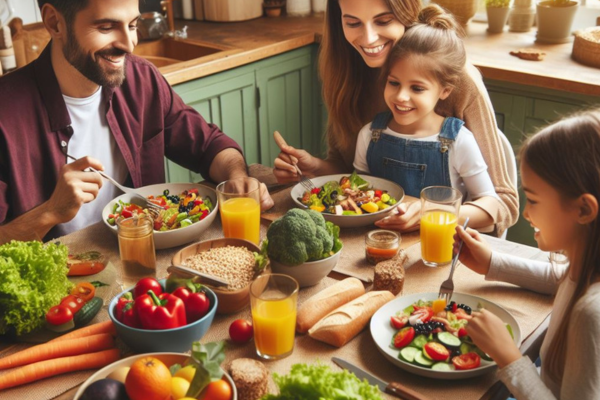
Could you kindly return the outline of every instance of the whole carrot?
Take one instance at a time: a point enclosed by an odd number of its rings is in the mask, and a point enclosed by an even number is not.
[[[111,321],[106,321],[98,323],[85,327],[81,328],[59,337],[50,341],[51,342],[55,342],[70,339],[78,338],[97,334],[104,333],[110,334],[114,336],[116,332],[114,325]]]
[[[120,354],[117,348],[75,356],[59,358],[33,363],[0,376],[0,390],[10,388],[64,373],[81,370],[101,368],[116,361],[120,358]]]
[[[108,334],[99,334],[85,337],[55,342],[50,342],[32,347],[0,359],[0,370],[51,359],[89,353],[107,349],[114,347],[114,340],[112,335]]]

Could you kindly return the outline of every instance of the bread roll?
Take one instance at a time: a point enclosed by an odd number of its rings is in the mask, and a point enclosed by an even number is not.
[[[322,318],[329,313],[344,304],[364,294],[365,290],[361,281],[356,278],[346,278],[312,296],[301,305],[297,314],[296,331],[300,333],[305,333]]]
[[[405,275],[404,264],[407,261],[408,257],[405,251],[402,248],[395,257],[389,260],[380,262],[375,266],[374,277],[373,290],[387,290],[391,292],[396,296],[401,293],[403,288]]]
[[[268,392],[268,378],[269,374],[267,369],[261,362],[247,358],[240,358],[232,361],[229,365],[228,370],[234,382],[238,393],[238,400],[258,400]]]
[[[361,331],[367,324],[374,313],[382,306],[386,303],[394,299],[394,295],[388,291],[371,291],[338,308],[323,318],[314,326],[309,331],[309,335],[314,338],[322,341],[337,347],[343,346]]]

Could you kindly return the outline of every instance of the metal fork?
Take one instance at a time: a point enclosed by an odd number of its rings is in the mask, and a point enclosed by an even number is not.
[[[285,154],[286,160],[289,164],[293,165],[297,173],[301,178],[299,183],[309,192],[316,188],[313,182],[305,175],[302,172],[297,165],[297,159],[289,154],[283,153],[281,154]],[[282,135],[278,131],[274,131],[274,139],[279,148],[283,149],[281,148],[288,145]]]
[[[442,298],[446,299],[446,302],[449,303],[452,297],[454,288],[453,280],[453,276],[455,269],[456,264],[458,260],[463,245],[463,241],[461,239],[457,253],[454,256],[452,260],[450,272],[448,279],[442,282],[438,296],[441,300]],[[466,229],[469,221],[469,217],[467,217],[462,228]]]
[[[108,175],[101,171],[96,170],[92,167],[87,167],[91,171],[97,173],[125,193],[132,195],[143,200],[143,205],[153,211],[157,213],[163,210],[162,207],[154,203],[144,196],[140,194],[134,189],[124,186],[119,183],[114,179]],[[67,154],[66,156],[71,159],[75,161],[76,158]]]

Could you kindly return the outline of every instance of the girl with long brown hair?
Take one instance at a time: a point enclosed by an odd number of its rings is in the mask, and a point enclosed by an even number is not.
[[[528,358],[521,355],[500,319],[487,311],[475,312],[467,327],[467,332],[477,346],[495,360],[499,368],[498,375],[517,399],[542,399],[583,400],[600,398],[600,293],[600,224],[598,217],[600,194],[600,109],[575,115],[551,125],[529,139],[520,152],[522,185],[527,201],[523,216],[534,226],[536,240],[540,249],[551,252],[561,252],[567,257],[568,266],[539,262],[492,252],[476,231],[458,227],[455,240],[462,239],[464,244],[459,260],[472,270],[486,275],[486,280],[501,280],[543,293],[556,294],[549,328],[541,348],[541,376]]]
[[[299,180],[295,167],[288,162],[288,154],[297,159],[297,165],[308,177],[351,172],[358,133],[365,124],[373,120],[376,114],[387,109],[383,97],[383,86],[378,79],[391,48],[417,20],[421,7],[420,0],[328,0],[319,64],[324,98],[328,113],[328,125],[327,132],[328,154],[326,159],[315,158],[305,151],[288,146],[283,146],[281,155],[275,160],[275,174],[280,183]],[[516,222],[518,215],[518,195],[506,169],[506,159],[497,130],[494,113],[480,74],[471,64],[467,62],[461,77],[461,85],[446,100],[439,102],[435,110],[442,116],[453,116],[465,121],[466,127],[472,131],[485,159],[496,192],[501,200],[488,204],[484,210],[493,220],[494,233],[499,235]],[[415,229],[418,222],[419,207],[400,205],[397,214],[376,223],[387,228],[403,230]]]

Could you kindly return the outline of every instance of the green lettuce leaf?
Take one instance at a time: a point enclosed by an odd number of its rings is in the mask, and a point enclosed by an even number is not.
[[[361,381],[353,374],[347,371],[334,372],[327,366],[319,364],[310,365],[306,364],[296,364],[291,367],[290,373],[286,376],[281,376],[275,373],[273,374],[273,378],[279,387],[280,395],[266,395],[261,399],[266,400],[347,400],[351,399],[356,400],[382,400],[379,389],[375,386],[370,386],[366,380]]]
[[[28,242],[12,241],[0,247],[0,334],[11,333],[18,335],[26,334],[43,326],[45,313],[53,306],[59,304],[62,298],[67,295],[74,285],[68,280],[66,275],[68,271],[67,264],[68,249],[65,245],[49,243],[45,245],[36,241]]]

